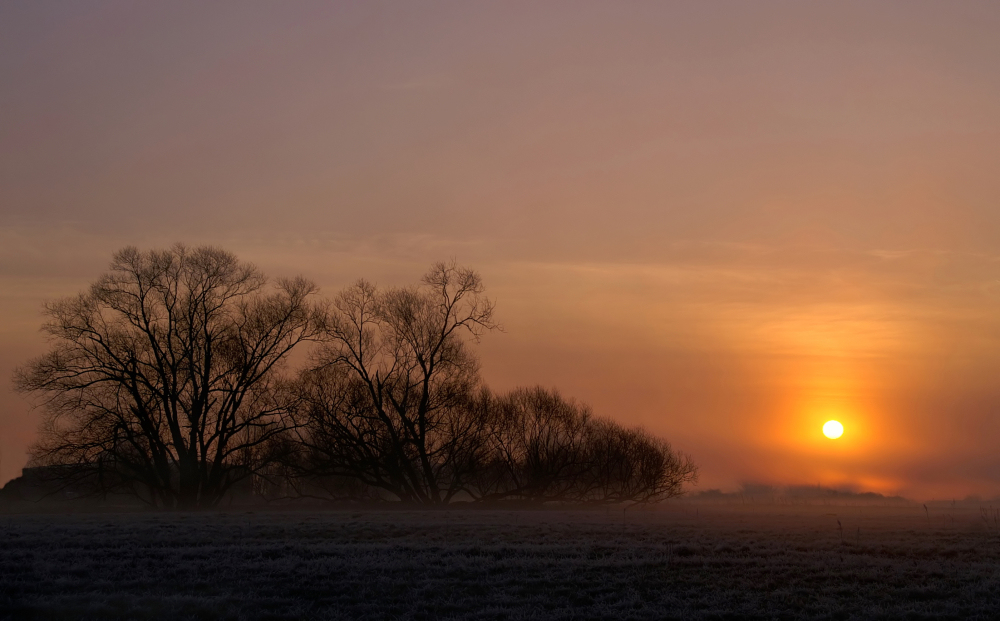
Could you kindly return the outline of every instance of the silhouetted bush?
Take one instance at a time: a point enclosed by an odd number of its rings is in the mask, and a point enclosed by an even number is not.
[[[530,389],[518,389],[506,395],[490,398],[484,409],[489,410],[489,456],[477,476],[477,487],[469,492],[479,499],[521,499],[537,501],[606,502],[646,502],[680,495],[683,483],[695,480],[696,468],[688,458],[673,451],[669,444],[640,429],[627,429],[607,419],[595,418],[588,407],[563,399],[558,393],[537,387]]]

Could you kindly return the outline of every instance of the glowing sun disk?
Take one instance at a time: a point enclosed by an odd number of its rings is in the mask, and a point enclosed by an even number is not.
[[[842,424],[835,420],[829,420],[823,426],[823,434],[830,439],[838,439],[843,433],[844,429]]]

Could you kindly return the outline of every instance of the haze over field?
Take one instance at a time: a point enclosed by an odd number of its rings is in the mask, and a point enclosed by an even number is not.
[[[362,276],[386,285],[414,283],[432,261],[451,258],[480,270],[506,331],[485,336],[480,347],[485,378],[495,388],[541,384],[593,405],[597,413],[653,430],[696,459],[703,488],[735,489],[741,482],[841,486],[926,499],[1000,494],[1000,179],[995,170],[1000,157],[1000,5],[980,2],[817,3],[334,3],[4,4],[0,14],[0,376],[46,349],[39,330],[41,302],[80,292],[104,271],[115,249],[215,243],[275,276],[303,273],[330,295]],[[0,392],[0,483],[18,475],[38,420],[8,381]],[[844,423],[844,436],[828,441],[820,429],[829,418]]]

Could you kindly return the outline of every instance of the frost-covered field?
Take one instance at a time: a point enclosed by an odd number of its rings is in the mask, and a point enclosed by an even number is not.
[[[975,507],[943,509],[863,507],[719,506],[676,503],[655,511],[377,511],[268,511],[209,513],[80,513],[73,515],[0,514],[0,619],[326,619],[440,619],[571,619],[996,618],[1000,610],[1000,535]]]

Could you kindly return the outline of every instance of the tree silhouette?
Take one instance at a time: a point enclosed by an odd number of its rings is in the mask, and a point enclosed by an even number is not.
[[[282,363],[293,348],[316,335],[317,313],[311,301],[316,286],[301,278],[279,280],[273,288],[255,267],[218,248],[175,246],[166,251],[141,252],[131,246],[115,254],[109,271],[82,294],[46,305],[47,323],[42,327],[54,343],[49,352],[19,369],[14,376],[18,390],[39,395],[45,411],[40,440],[31,450],[35,464],[57,464],[66,477],[95,481],[102,491],[127,491],[156,506],[188,508],[214,506],[236,482],[248,478],[276,459],[276,439],[285,429],[285,417],[275,389]]]
[[[665,499],[681,494],[683,484],[697,479],[697,468],[688,457],[674,451],[669,444],[641,429],[628,429],[610,420],[594,417],[588,407],[563,398],[556,392],[536,387],[529,389],[517,389],[505,395],[491,397],[487,408],[491,413],[487,436],[488,461],[479,469],[474,494],[481,500],[519,499],[539,502],[556,501],[599,503],[646,502]]]
[[[693,463],[654,435],[593,416],[589,408],[543,388],[519,389],[498,396],[484,385],[471,346],[484,332],[500,329],[479,273],[453,263],[435,263],[417,286],[380,288],[362,279],[325,304],[314,303],[315,286],[302,278],[280,280],[271,287],[256,268],[217,248],[175,246],[165,251],[142,252],[130,247],[115,254],[109,271],[82,294],[46,305],[44,330],[53,340],[50,351],[15,371],[17,389],[38,396],[44,412],[40,437],[32,450],[32,462],[66,486],[103,493],[124,491],[162,508],[214,507],[238,482],[250,480],[252,491],[266,496],[287,484],[293,495],[379,499],[394,498],[409,504],[440,505],[463,499],[479,501],[648,502],[676,496],[698,473]],[[295,375],[285,374],[284,363],[293,349],[308,340],[316,343],[307,364]]]
[[[482,280],[474,270],[439,262],[423,277],[421,287],[379,289],[367,281],[360,281],[337,296],[325,320],[325,341],[311,369],[303,374],[298,386],[301,408],[302,442],[307,450],[311,474],[354,478],[365,485],[389,492],[404,501],[425,504],[448,504],[465,486],[483,458],[482,421],[472,404],[481,383],[477,359],[468,351],[464,338],[477,339],[484,331],[497,329],[493,303],[485,297]]]

